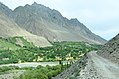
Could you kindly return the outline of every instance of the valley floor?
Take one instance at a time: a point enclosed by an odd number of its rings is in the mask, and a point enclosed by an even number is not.
[[[15,79],[13,78],[18,77],[26,71],[24,70],[11,70],[13,71],[8,71],[5,73],[0,75],[0,79]]]
[[[87,65],[84,70],[81,70],[80,75],[81,76],[76,78],[80,79],[119,79],[119,66],[118,65],[111,62],[104,58],[103,58],[97,54],[95,53],[97,52],[93,51],[89,53],[88,54],[88,59],[89,57]]]

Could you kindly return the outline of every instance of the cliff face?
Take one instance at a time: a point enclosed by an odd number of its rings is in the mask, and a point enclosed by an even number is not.
[[[40,4],[34,3],[32,5],[28,5],[17,7],[10,15],[10,16],[20,27],[24,28],[31,33],[36,34],[34,35],[42,36],[46,38],[51,41],[59,41],[57,40],[62,41],[83,41],[92,43],[103,44],[107,41],[102,38],[92,33],[86,26],[81,23],[76,19],[73,19],[69,20],[61,15],[58,11],[53,9],[53,10]]]

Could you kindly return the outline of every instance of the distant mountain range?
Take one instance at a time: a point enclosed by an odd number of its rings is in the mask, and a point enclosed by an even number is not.
[[[40,4],[37,4],[35,1],[32,5],[28,5],[28,4],[24,6],[20,6],[18,7],[14,10],[13,11],[6,6],[4,4],[0,3],[0,36],[3,37],[7,37],[22,36],[29,41],[34,43],[35,45],[40,46],[49,46],[51,45],[49,41],[53,42],[54,41],[81,41],[98,44],[102,44],[106,43],[106,40],[97,35],[96,35],[89,30],[86,26],[79,22],[76,18],[72,19],[69,20],[61,15],[58,11],[53,9],[53,10]]]

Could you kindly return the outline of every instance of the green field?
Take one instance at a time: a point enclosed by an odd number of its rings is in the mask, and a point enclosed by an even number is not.
[[[15,50],[20,49],[20,47],[12,43],[7,41],[7,40],[1,38],[0,41],[0,50]]]
[[[0,64],[16,63],[21,62],[40,62],[40,61],[42,62],[47,61],[45,62],[52,61],[60,61],[58,60],[63,61],[68,60],[68,61],[72,60],[71,61],[80,59],[80,57],[89,52],[93,50],[96,50],[100,48],[101,46],[99,45],[91,44],[84,42],[65,42],[67,41],[61,42],[52,42],[52,45],[54,46],[46,47],[36,47],[31,43],[26,40],[22,37],[14,37],[10,38],[6,38],[8,39],[2,38],[0,38]],[[18,41],[19,43],[15,42]]]

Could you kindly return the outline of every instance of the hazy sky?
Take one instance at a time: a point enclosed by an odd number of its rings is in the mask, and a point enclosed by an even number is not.
[[[36,3],[42,4],[46,6],[52,8],[50,9],[55,9],[59,11],[61,14],[69,19],[72,18],[76,18],[82,23],[85,25],[94,33],[101,36],[102,37],[108,40],[112,38],[114,36],[119,33],[119,0],[0,0],[0,1],[6,5],[10,8],[13,9],[17,7],[18,6],[24,6],[26,4],[32,4],[34,2],[38,2]]]

